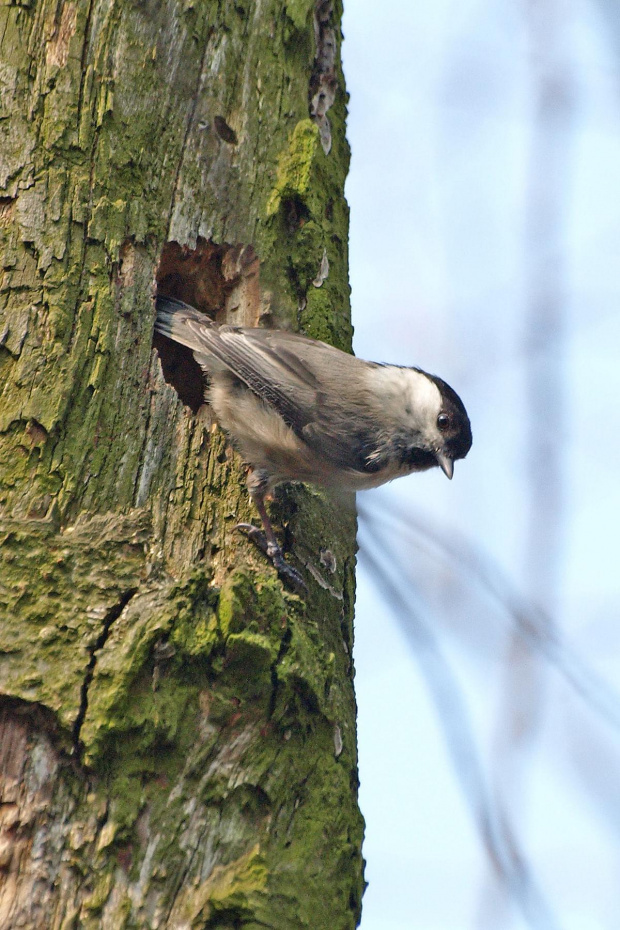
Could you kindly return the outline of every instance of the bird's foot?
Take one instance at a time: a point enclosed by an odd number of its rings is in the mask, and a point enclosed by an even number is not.
[[[234,528],[241,532],[261,550],[271,562],[283,582],[296,591],[304,591],[308,588],[299,572],[285,561],[281,548],[276,544],[270,543],[264,531],[251,524],[239,523]]]

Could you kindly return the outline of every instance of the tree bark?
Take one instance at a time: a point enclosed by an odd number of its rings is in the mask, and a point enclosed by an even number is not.
[[[27,0],[2,9],[0,73],[0,392],[0,927],[55,928],[352,928],[358,923],[363,883],[351,658],[355,512],[304,486],[287,489],[274,505],[292,560],[308,577],[304,598],[288,593],[259,553],[233,530],[238,519],[250,519],[242,465],[200,401],[201,384],[189,359],[153,351],[154,287],[182,297],[219,320],[290,326],[348,349],[350,345],[347,263],[345,92],[340,65],[340,3],[327,0],[89,0]]]

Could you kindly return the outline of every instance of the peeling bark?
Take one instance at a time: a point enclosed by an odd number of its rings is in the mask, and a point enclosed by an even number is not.
[[[344,184],[349,155],[344,133],[346,95],[339,60],[340,4],[301,0],[90,2],[36,2],[0,10],[0,697],[0,927],[23,928],[353,928],[358,920],[363,881],[351,661],[355,515],[305,487],[288,488],[273,505],[290,557],[309,573],[305,600],[284,591],[274,572],[233,527],[251,516],[241,464],[199,400],[201,386],[183,358],[164,359],[153,348],[154,287],[191,301],[218,320],[294,327],[344,348],[350,347]],[[329,84],[329,121],[316,95]]]

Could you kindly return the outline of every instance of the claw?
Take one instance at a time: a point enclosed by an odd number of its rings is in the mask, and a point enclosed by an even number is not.
[[[276,544],[269,542],[265,533],[254,525],[245,523],[236,524],[235,529],[243,533],[265,554],[276,570],[281,580],[294,590],[299,592],[307,590],[307,586],[299,572],[285,561],[281,548]]]
[[[248,523],[239,523],[234,528],[248,537],[265,555],[269,555],[268,551],[269,547],[265,533],[257,527]]]

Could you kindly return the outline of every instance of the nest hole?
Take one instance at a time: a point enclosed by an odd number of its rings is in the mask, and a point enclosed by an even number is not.
[[[218,244],[199,237],[194,249],[174,241],[164,244],[156,275],[156,294],[183,301],[216,322],[243,325],[257,325],[260,309],[259,262],[253,247],[249,245]],[[156,332],[152,343],[159,353],[164,378],[177,392],[181,400],[195,414],[205,401],[205,377],[191,350]]]

